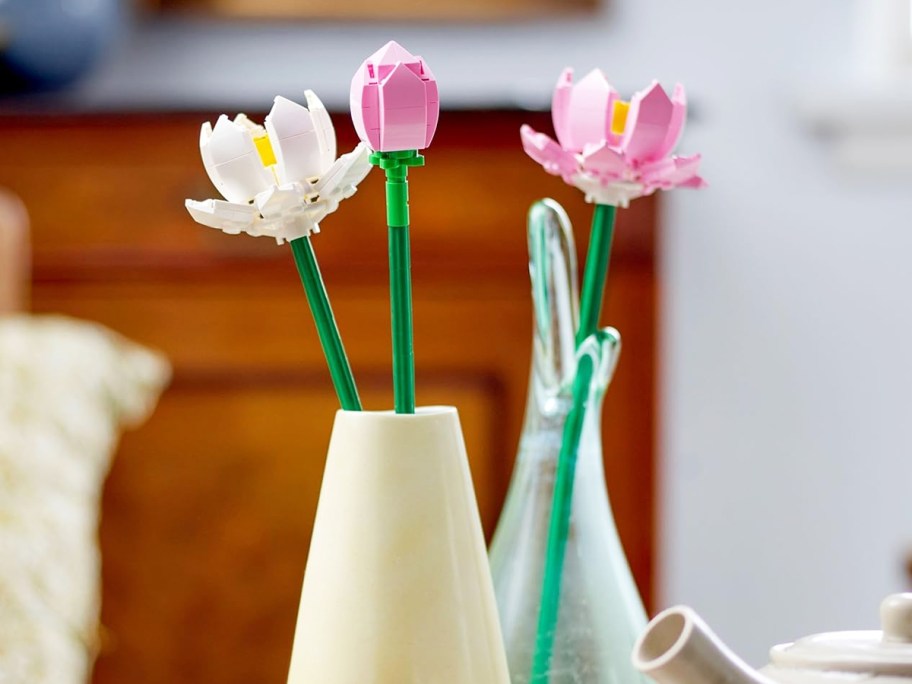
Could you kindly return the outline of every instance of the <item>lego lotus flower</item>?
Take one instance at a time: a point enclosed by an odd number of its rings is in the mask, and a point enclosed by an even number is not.
[[[599,68],[593,70],[577,83],[573,83],[573,69],[567,68],[560,76],[552,98],[552,117],[558,141],[527,126],[521,128],[523,149],[548,172],[559,176],[585,193],[587,201],[598,204],[626,207],[632,199],[651,194],[657,190],[678,187],[702,188],[705,184],[698,174],[700,154],[680,158],[671,154],[679,139],[686,117],[686,98],[683,86],[677,84],[670,98],[657,81],[624,103]]]
[[[202,125],[200,140],[201,156],[208,175],[226,200],[186,201],[184,206],[198,223],[232,234],[273,237],[278,243],[289,242],[341,406],[346,410],[361,410],[360,398],[310,239],[311,234],[319,232],[319,221],[337,209],[341,200],[352,195],[371,168],[369,149],[363,144],[337,159],[335,133],[329,116],[318,97],[308,89],[305,94],[308,108],[278,96],[262,127],[240,114],[233,120],[222,114],[214,127],[207,122]]]
[[[307,108],[283,97],[276,97],[272,109],[261,127],[240,113],[233,120],[222,114],[214,126],[207,122],[201,127],[200,152],[208,175],[225,200],[186,201],[186,208],[197,222],[232,234],[245,233],[255,236],[271,236],[281,243],[319,232],[319,221],[337,209],[340,201],[352,195],[371,167],[368,148],[361,143],[351,152],[336,159],[335,133],[327,111],[317,96],[309,89],[305,94]]]
[[[424,166],[424,158],[418,151],[428,147],[433,139],[439,116],[439,100],[436,80],[422,58],[414,55],[393,40],[364,60],[351,81],[350,103],[352,119],[360,139],[373,150],[369,162],[382,168],[386,175],[387,222],[389,232],[389,260],[390,266],[394,401],[396,413],[415,413],[415,371],[414,367],[408,193],[407,175],[409,167]]]
[[[364,61],[354,76],[351,85],[351,112],[354,125],[360,139],[375,152],[384,152],[425,149],[431,144],[439,117],[439,99],[436,79],[422,58],[412,54],[394,41],[390,41]]]
[[[686,100],[683,87],[677,84],[670,98],[657,82],[634,95],[629,102],[622,101],[600,70],[595,69],[574,85],[572,68],[562,72],[552,98],[552,117],[558,141],[527,126],[520,128],[524,151],[550,173],[585,192],[586,201],[595,204],[581,292],[579,321],[575,340],[578,353],[600,333],[598,326],[602,307],[617,209],[628,206],[630,200],[664,189],[705,186],[698,173],[700,156],[679,157],[672,155],[686,119]],[[585,391],[592,368],[584,366],[582,357],[574,372],[572,405],[565,421],[552,498],[530,682],[546,682],[551,671],[568,535],[572,508],[575,471],[587,401]]]

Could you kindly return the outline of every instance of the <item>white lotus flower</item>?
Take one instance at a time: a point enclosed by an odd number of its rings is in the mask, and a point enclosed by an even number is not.
[[[314,92],[306,90],[307,108],[283,97],[276,97],[272,109],[265,119],[265,129],[239,113],[233,121],[225,115],[220,116],[214,127],[208,122],[203,124],[200,137],[201,154],[208,176],[225,199],[186,200],[185,205],[195,221],[231,234],[245,233],[255,236],[272,236],[280,243],[319,232],[319,221],[337,209],[340,201],[354,194],[357,185],[371,169],[369,150],[362,142],[351,152],[336,159],[336,144],[333,126],[326,109]]]

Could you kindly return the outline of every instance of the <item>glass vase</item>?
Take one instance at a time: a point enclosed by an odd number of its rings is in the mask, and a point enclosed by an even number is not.
[[[534,204],[529,213],[528,234],[533,301],[533,357],[524,425],[510,486],[489,555],[512,684],[646,684],[631,663],[631,650],[646,623],[645,612],[622,548],[609,503],[602,460],[601,421],[602,402],[620,351],[620,336],[609,327],[587,338],[577,350],[574,340],[579,313],[575,248],[569,221],[561,207],[549,199]],[[589,354],[593,370],[576,464],[569,528],[561,578],[557,618],[553,630],[539,630],[539,617],[556,467],[572,399],[571,388],[580,359]],[[532,676],[537,638],[542,649],[542,637],[550,646],[549,665]]]

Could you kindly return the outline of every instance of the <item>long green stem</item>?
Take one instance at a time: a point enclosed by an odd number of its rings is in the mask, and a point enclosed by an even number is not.
[[[579,359],[572,387],[572,405],[565,422],[560,451],[558,456],[544,567],[539,615],[530,684],[547,684],[549,675],[558,620],[564,562],[571,517],[576,464],[593,371],[593,362],[588,354]],[[577,350],[587,338],[596,332],[601,311],[617,207],[597,204],[594,211],[581,295],[580,322],[576,337]]]
[[[570,522],[575,473],[580,441],[587,407],[590,387],[594,368],[591,356],[587,354],[580,358],[572,388],[573,403],[565,423],[556,470],[553,500],[549,528],[534,656],[530,684],[544,684],[548,682],[559,610],[561,583]]]
[[[401,414],[411,414],[415,412],[415,373],[413,335],[413,317],[409,233],[408,185],[407,177],[408,167],[422,165],[425,159],[414,150],[394,152],[375,152],[370,159],[386,171],[386,200],[389,237],[390,288],[393,366],[394,402],[395,412]]]
[[[415,376],[410,266],[409,228],[405,226],[395,227],[389,226],[390,285],[393,359],[394,404],[396,413],[415,413]]]
[[[610,255],[616,212],[616,206],[597,204],[594,210],[581,294],[580,309],[580,322],[576,337],[576,344],[578,348],[585,339],[596,331],[601,311]]]
[[[352,372],[333,313],[309,236],[305,236],[291,241],[290,243],[299,275],[307,297],[327,362],[332,380],[342,408],[351,411],[360,411],[362,408]]]

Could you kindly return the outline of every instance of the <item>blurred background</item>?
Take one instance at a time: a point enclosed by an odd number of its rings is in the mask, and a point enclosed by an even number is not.
[[[509,480],[525,399],[531,333],[524,216],[531,201],[551,195],[568,208],[583,253],[589,213],[580,196],[523,156],[517,132],[523,122],[550,134],[550,93],[562,67],[601,68],[626,97],[655,79],[686,84],[692,110],[679,153],[702,152],[707,191],[660,193],[621,212],[603,322],[620,328],[626,346],[605,409],[605,458],[610,496],[640,589],[652,611],[678,601],[692,604],[749,663],[763,664],[769,645],[822,630],[877,627],[877,603],[889,592],[912,589],[912,305],[912,230],[912,35],[908,0],[765,2],[618,0],[387,0],[163,0],[134,4],[112,0],[0,0],[3,96],[0,100],[0,184],[22,199],[31,221],[30,312],[57,312],[97,321],[168,355],[174,379],[147,425],[126,435],[105,489],[101,530],[105,637],[94,676],[96,682],[283,681],[335,399],[289,252],[266,241],[227,236],[195,225],[183,209],[183,199],[215,197],[198,157],[198,125],[224,112],[262,117],[278,94],[300,101],[305,87],[316,91],[333,113],[341,152],[356,144],[347,111],[349,79],[363,58],[391,38],[428,60],[439,82],[443,113],[427,166],[411,175],[418,402],[455,404],[461,412],[486,534],[491,535]],[[374,175],[325,224],[315,246],[367,408],[385,408],[391,401],[382,179]]]

